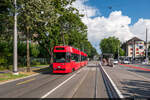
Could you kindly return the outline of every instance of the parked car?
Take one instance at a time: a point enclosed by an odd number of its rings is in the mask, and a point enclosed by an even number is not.
[[[118,64],[118,60],[116,58],[113,62],[114,64]]]
[[[130,64],[130,61],[129,60],[125,60],[124,59],[123,64]]]
[[[146,64],[146,62],[142,62],[142,64]]]

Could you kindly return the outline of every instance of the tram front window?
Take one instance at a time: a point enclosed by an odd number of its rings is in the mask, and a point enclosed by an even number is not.
[[[63,63],[67,60],[65,59],[66,57],[66,53],[61,53],[63,52],[59,53],[54,53],[54,62],[57,63]]]

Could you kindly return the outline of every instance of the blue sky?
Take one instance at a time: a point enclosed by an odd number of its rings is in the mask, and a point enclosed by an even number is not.
[[[117,11],[121,10],[123,15],[128,16],[131,18],[131,24],[133,24],[138,21],[139,18],[148,19],[150,19],[150,0],[87,0],[89,1],[85,2],[85,4],[96,8],[99,9],[99,10],[101,14],[101,16],[108,17],[111,12],[113,11]],[[112,9],[109,9],[109,7],[112,7]]]
[[[136,36],[137,37],[143,40],[145,40],[146,27],[148,30],[148,41],[150,41],[150,0],[76,0],[76,1],[73,6],[77,8],[78,9],[80,13],[85,15],[82,19],[83,22],[87,25],[88,29],[88,39],[97,50],[100,54],[99,43],[100,43],[102,39],[114,36],[118,38],[121,42],[125,42],[130,39]]]

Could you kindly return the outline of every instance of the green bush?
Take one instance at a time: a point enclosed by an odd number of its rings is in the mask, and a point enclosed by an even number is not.
[[[32,60],[31,63],[33,65],[41,65],[39,64],[41,63],[36,60]]]
[[[2,65],[7,63],[7,59],[6,59],[3,57],[1,57],[0,60],[0,65]]]
[[[31,56],[35,57],[39,57],[37,56],[41,53],[40,52],[38,48],[38,45],[31,45]]]

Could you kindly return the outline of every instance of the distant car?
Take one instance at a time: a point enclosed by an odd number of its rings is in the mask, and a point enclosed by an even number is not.
[[[125,61],[124,59],[123,64],[130,64],[130,61],[126,60]]]
[[[118,60],[114,60],[113,62],[114,64],[118,64]]]
[[[147,64],[149,63],[145,61],[143,62],[141,63],[143,64]]]
[[[142,62],[142,64],[146,64],[146,62]]]

